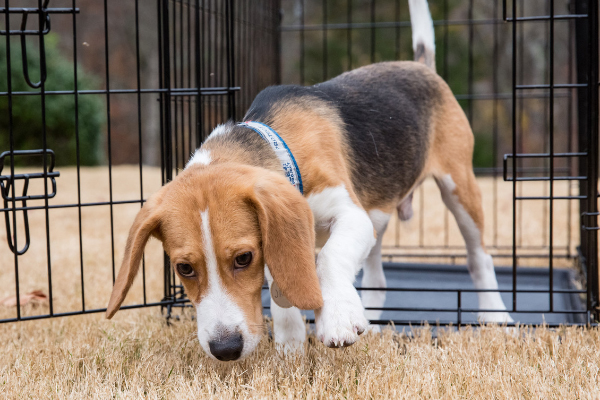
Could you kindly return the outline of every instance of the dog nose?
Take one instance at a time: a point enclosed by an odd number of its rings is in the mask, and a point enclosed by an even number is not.
[[[219,337],[217,340],[209,341],[209,347],[212,354],[220,361],[231,361],[239,358],[243,349],[243,338],[241,333],[235,333]]]

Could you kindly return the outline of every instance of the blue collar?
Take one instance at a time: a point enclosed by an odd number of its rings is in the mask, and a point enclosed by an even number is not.
[[[280,161],[284,172],[289,181],[293,185],[303,194],[303,186],[300,172],[296,161],[287,145],[277,132],[267,125],[256,121],[244,121],[246,122],[241,122],[237,125],[253,129],[264,140],[272,147]]]

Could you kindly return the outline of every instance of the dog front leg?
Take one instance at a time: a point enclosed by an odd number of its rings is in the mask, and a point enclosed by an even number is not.
[[[361,300],[353,284],[356,274],[376,241],[372,222],[366,212],[354,203],[345,187],[340,186],[326,189],[316,194],[311,194],[307,199],[315,217],[316,225],[329,230],[329,238],[323,247],[317,258],[317,272],[323,297],[323,307],[315,312],[317,337],[328,347],[339,347],[351,345],[368,326]]]
[[[306,339],[306,326],[299,309],[295,307],[284,308],[277,305],[270,295],[270,309],[273,322],[273,336],[277,347],[282,349],[286,353],[291,352],[302,351],[304,343]],[[265,264],[265,274],[270,290],[273,282],[273,277]]]

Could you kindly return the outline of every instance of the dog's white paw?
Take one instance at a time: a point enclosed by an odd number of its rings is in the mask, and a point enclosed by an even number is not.
[[[297,353],[301,354],[304,350],[304,344],[306,340],[306,325],[300,312],[297,308],[293,307],[285,309],[280,307],[273,301],[271,301],[271,310],[273,318],[273,334],[275,343],[277,349],[282,351],[286,354]]]
[[[282,352],[286,355],[300,355],[304,354],[304,341],[290,340],[283,342],[276,342],[276,349]]]
[[[292,354],[304,354],[304,345],[306,338],[306,330],[303,320],[301,324],[290,324],[282,328],[283,327],[275,325],[274,338],[277,349],[287,355]]]
[[[328,298],[324,298],[324,306],[319,310],[315,310],[316,322],[316,330],[317,336],[327,347],[343,347],[348,346],[354,343],[358,340],[359,335],[365,331],[370,324],[364,315],[364,310],[360,298],[353,287],[345,291],[343,296],[337,296]]]

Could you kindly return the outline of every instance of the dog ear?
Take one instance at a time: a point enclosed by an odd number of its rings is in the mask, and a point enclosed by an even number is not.
[[[269,173],[259,178],[255,184],[253,202],[258,214],[258,218],[261,231],[263,252],[265,261],[274,280],[292,305],[298,308],[308,310],[321,308],[323,304],[322,296],[316,271],[315,256],[315,237],[312,213],[307,202],[296,188],[289,183],[283,176],[273,173]]]
[[[154,234],[159,226],[160,221],[158,207],[162,198],[162,190],[150,197],[143,207],[138,213],[130,230],[127,241],[122,264],[115,281],[109,303],[107,307],[106,316],[109,320],[117,312],[125,298],[139,270],[141,260],[145,246],[151,234]]]

